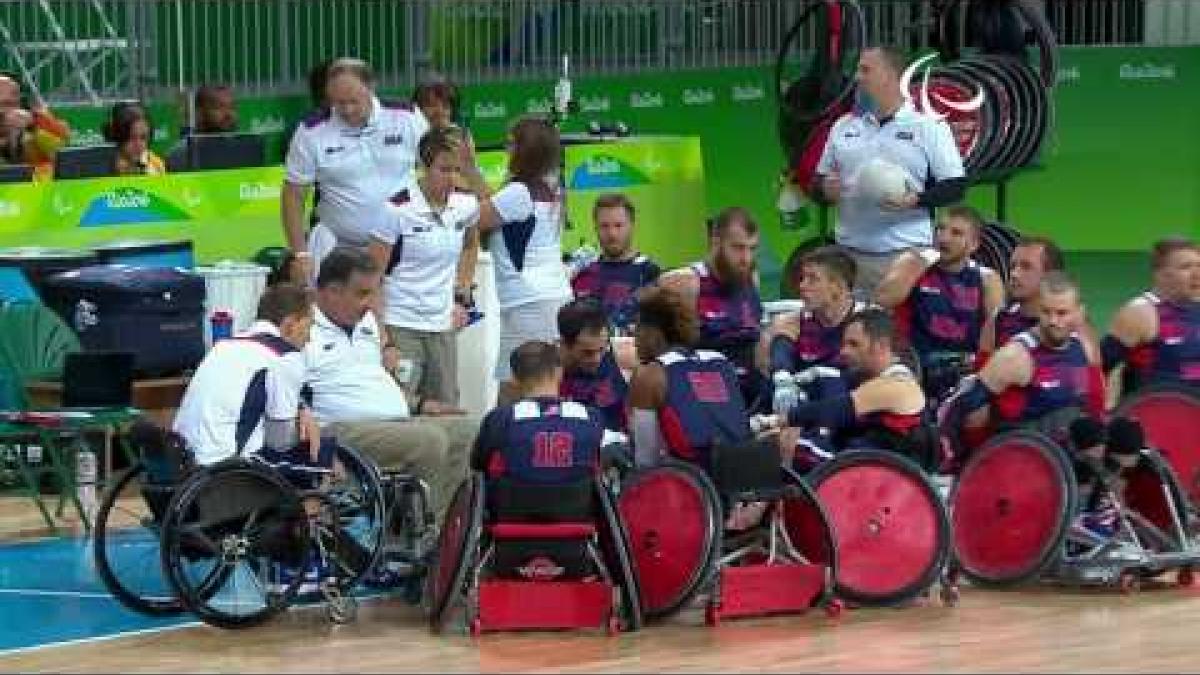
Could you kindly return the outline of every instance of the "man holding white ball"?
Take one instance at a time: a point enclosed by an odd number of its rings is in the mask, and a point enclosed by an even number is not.
[[[900,83],[908,62],[903,54],[891,47],[873,47],[862,52],[856,74],[858,103],[832,127],[817,169],[817,197],[839,205],[836,239],[854,258],[858,269],[855,291],[862,299],[870,299],[894,258],[906,250],[932,246],[932,209],[961,201],[967,186],[963,161],[949,126],[944,121],[916,110]]]

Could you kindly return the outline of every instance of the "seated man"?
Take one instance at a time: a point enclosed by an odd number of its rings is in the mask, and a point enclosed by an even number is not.
[[[1049,238],[1032,236],[1022,238],[1011,254],[1009,279],[1007,285],[1008,303],[986,321],[981,332],[979,350],[976,356],[976,370],[981,369],[998,347],[1003,345],[1018,334],[1034,328],[1038,324],[1039,310],[1038,303],[1041,282],[1046,273],[1066,271],[1063,251]]]
[[[318,426],[300,401],[305,372],[301,350],[308,340],[313,314],[309,293],[301,287],[283,284],[268,289],[259,302],[256,321],[246,333],[219,342],[208,352],[188,384],[174,422],[174,430],[185,439],[198,465],[205,466],[238,456],[256,456],[270,464],[297,467],[284,472],[302,487],[314,487],[304,467],[333,467],[333,446],[322,444]]]
[[[853,258],[837,247],[830,246],[817,249],[804,256],[799,265],[800,277],[797,289],[805,309],[778,316],[765,334],[760,346],[760,360],[766,364],[766,373],[782,371],[795,373],[817,366],[840,368],[843,333],[847,322],[857,312],[865,309],[866,305],[854,299],[851,293],[854,283],[855,270]]]
[[[398,384],[385,367],[385,354],[381,346],[381,326],[370,309],[378,284],[378,270],[366,252],[348,247],[338,247],[323,261],[317,278],[316,307],[311,337],[304,354],[313,409],[320,424],[345,445],[356,448],[375,460],[383,468],[403,471],[424,480],[430,488],[433,513],[439,518],[458,484],[465,478],[468,451],[477,430],[477,421],[461,415],[458,410],[434,400],[417,400],[411,408]],[[422,417],[413,419],[410,409]]]
[[[609,342],[609,323],[603,307],[595,300],[574,300],[560,309],[557,317],[560,340],[561,359],[564,371],[560,388],[562,398],[593,407],[601,413],[606,429],[624,434],[626,427],[628,385]]]
[[[598,474],[600,448],[604,434],[603,420],[597,411],[577,402],[564,400],[558,393],[563,373],[559,351],[554,344],[530,340],[514,350],[509,362],[521,396],[516,402],[493,409],[484,418],[471,455],[471,469],[486,474],[489,479],[509,478],[523,484],[542,485],[567,485]]]
[[[21,85],[11,74],[0,74],[0,164],[26,164],[34,166],[34,180],[48,180],[53,178],[55,157],[58,151],[67,144],[71,133],[68,125],[54,115],[40,99],[36,98],[27,104],[22,97]]]
[[[694,306],[673,290],[653,287],[642,292],[639,297],[635,344],[642,365],[635,371],[630,388],[630,426],[637,464],[643,466],[655,465],[664,454],[711,469],[711,453],[717,445],[736,446],[753,439],[746,407],[738,387],[736,374],[730,361],[718,352],[692,349],[698,338]]]
[[[761,333],[760,325],[763,311],[755,276],[755,258],[759,243],[759,228],[747,210],[734,206],[721,212],[711,226],[708,258],[703,261],[663,274],[658,283],[680,294],[691,307],[691,311],[699,320],[699,333],[695,347],[716,352],[726,357],[735,367],[743,396],[748,400],[763,403],[767,390],[758,371],[754,366],[754,357]]]
[[[801,436],[811,442],[803,444],[803,452],[798,451],[793,463],[799,471],[807,471],[829,455],[833,449],[864,447],[894,450],[913,459],[923,466],[929,466],[933,443],[922,431],[926,402],[925,395],[911,370],[899,362],[893,350],[894,326],[888,314],[880,308],[868,308],[853,315],[846,324],[841,351],[841,356],[852,380],[858,383],[848,391],[841,378],[834,379],[825,387],[819,400],[799,405],[791,410],[786,423],[791,429],[780,436],[784,448],[794,447]]]
[[[971,371],[971,363],[980,345],[980,334],[985,321],[994,315],[1004,300],[1003,282],[996,272],[975,262],[971,257],[979,247],[983,223],[978,213],[968,206],[954,206],[943,211],[935,228],[935,249],[903,253],[895,259],[876,293],[877,303],[893,312],[902,343],[915,351],[921,366],[923,385],[930,396],[937,399],[955,386],[963,374]]]
[[[635,217],[634,206],[624,194],[608,193],[597,197],[593,210],[597,239],[601,252],[600,258],[592,262],[578,272],[572,280],[572,288],[577,298],[595,298],[601,301],[612,328],[626,335],[632,334],[632,321],[636,312],[636,293],[642,288],[655,282],[660,273],[659,266],[632,246]]]
[[[1102,352],[1105,372],[1111,372],[1124,364],[1122,391],[1127,392],[1148,384],[1163,382],[1182,383],[1200,387],[1200,246],[1187,239],[1167,239],[1155,243],[1152,254],[1153,289],[1130,301],[1115,314],[1109,333],[1102,341]]]
[[[1104,388],[1098,353],[1077,332],[1083,321],[1083,309],[1077,284],[1058,272],[1047,275],[1042,282],[1039,300],[1040,314],[1039,323],[1034,329],[1019,334],[999,349],[977,375],[969,376],[942,407],[942,417],[952,428],[962,424],[965,444],[969,447],[976,445],[991,432],[989,427],[1030,427],[1046,433],[1059,443],[1066,445],[1068,425],[1084,412],[1097,419],[1104,418]],[[983,410],[992,402],[990,418]]]

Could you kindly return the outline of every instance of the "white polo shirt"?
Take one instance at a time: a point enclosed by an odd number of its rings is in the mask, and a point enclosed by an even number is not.
[[[279,421],[295,420],[305,376],[304,355],[281,337],[277,328],[270,322],[258,321],[233,338],[217,342],[199,365],[189,383],[175,417],[174,430],[185,438],[198,464],[209,465],[236,455],[258,452],[264,445],[264,418]]]
[[[562,200],[556,197],[553,201],[534,201],[529,188],[525,184],[513,181],[507,184],[492,196],[492,202],[503,223],[489,235],[489,248],[493,256],[498,305],[501,310],[538,301],[563,301],[573,296],[562,258],[561,230]]]
[[[320,198],[316,208],[319,222],[329,228],[341,243],[365,247],[370,232],[382,215],[384,202],[410,180],[416,160],[417,144],[429,127],[422,113],[408,104],[384,104],[373,98],[371,115],[364,127],[348,127],[336,113],[326,110],[315,113],[303,121],[292,138],[286,160],[286,182],[298,185],[320,184]]]
[[[855,197],[855,179],[860,169],[871,159],[882,158],[898,165],[906,171],[914,191],[921,192],[934,181],[965,177],[964,165],[949,125],[917,111],[907,100],[883,127],[873,114],[848,113],[837,120],[832,128],[816,170],[818,174],[840,173],[843,198],[839,201],[837,243],[858,250],[875,253],[886,253],[914,247],[926,247],[932,244],[932,226],[929,209],[922,207],[901,211],[885,211],[877,203]]]
[[[387,325],[429,332],[443,332],[452,328],[454,282],[465,236],[469,228],[477,224],[479,216],[479,202],[474,194],[456,191],[450,193],[444,208],[438,209],[432,207],[416,181],[393,195],[386,208],[387,216],[370,234],[373,239],[392,246],[392,254],[386,268],[383,281],[385,321]]]
[[[304,361],[307,368],[307,383],[312,393],[312,409],[320,425],[342,421],[365,420],[407,419],[410,413],[404,393],[383,366],[379,327],[373,313],[367,312],[357,324],[348,330],[334,323],[318,309],[314,308],[314,321],[304,353]]]

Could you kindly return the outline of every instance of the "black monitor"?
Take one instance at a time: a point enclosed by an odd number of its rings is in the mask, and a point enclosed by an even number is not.
[[[77,179],[116,176],[117,147],[109,144],[74,148],[63,148],[56,153],[54,175],[55,179]]]
[[[34,169],[33,165],[24,164],[12,164],[10,165],[0,165],[0,183],[10,183],[31,182]]]
[[[66,354],[63,375],[63,392],[62,403],[64,407],[127,407],[131,405],[134,367],[134,356],[133,352],[111,351],[85,351]]]
[[[264,166],[266,162],[266,147],[265,138],[262,134],[246,132],[233,132],[229,133],[193,134],[186,140],[186,165],[190,171],[214,170]]]

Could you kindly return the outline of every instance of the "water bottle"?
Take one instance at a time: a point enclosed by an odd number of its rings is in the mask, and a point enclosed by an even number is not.
[[[790,373],[783,370],[775,371],[773,376],[774,392],[772,410],[775,415],[779,416],[781,420],[786,420],[791,410],[799,403],[798,390],[794,379]]]
[[[78,499],[89,522],[93,519],[98,507],[96,490],[97,470],[97,458],[95,453],[87,446],[81,442],[77,442],[76,452],[77,464],[76,486]]]
[[[216,344],[218,341],[232,337],[233,329],[233,317],[232,313],[226,310],[217,310],[210,316],[212,344]]]

